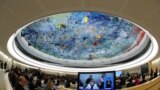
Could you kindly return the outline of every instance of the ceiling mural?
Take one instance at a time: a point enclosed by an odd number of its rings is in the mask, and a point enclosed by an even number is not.
[[[40,51],[49,55],[59,58],[77,60],[89,60],[101,58],[110,58],[119,55],[123,54],[131,50],[135,47],[139,45],[145,34],[146,33],[140,29],[142,28],[140,28],[134,24],[122,18],[108,14],[96,12],[67,12],[69,13],[65,13],[57,14],[42,18],[27,26],[21,31],[21,36],[28,42],[28,46],[31,46]]]

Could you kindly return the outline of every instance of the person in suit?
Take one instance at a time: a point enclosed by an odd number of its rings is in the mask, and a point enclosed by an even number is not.
[[[36,87],[37,89],[37,84],[36,86],[37,81],[37,77],[33,76],[35,77],[32,76],[29,81],[29,90],[35,90]]]
[[[83,90],[83,84],[81,80],[79,80],[79,90]]]
[[[26,90],[23,88],[27,83],[27,82],[24,76],[19,76],[18,80],[18,84],[15,86],[15,90]]]
[[[87,84],[86,89],[89,90],[99,90],[99,89],[97,85],[94,81],[93,79]]]
[[[79,82],[79,86],[83,87],[83,84],[81,80]]]
[[[70,88],[70,86],[71,80],[69,79],[66,80],[66,86],[65,84],[66,88]]]
[[[92,75],[90,75],[86,81],[87,86],[89,84],[92,79],[93,81]]]
[[[100,79],[100,84],[99,88],[102,89],[104,88],[104,75],[102,75]]]
[[[157,72],[154,72],[154,78],[158,77],[157,76]]]
[[[140,81],[140,85],[141,84],[146,82],[145,78],[145,74],[142,74],[142,81]]]
[[[106,79],[106,88],[111,88],[112,82],[110,79],[110,77],[107,81]]]

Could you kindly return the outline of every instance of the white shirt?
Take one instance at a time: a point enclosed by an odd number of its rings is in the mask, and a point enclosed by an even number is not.
[[[94,84],[93,89],[99,89],[97,85],[98,84]],[[91,85],[89,83],[86,88],[87,89],[91,89]]]

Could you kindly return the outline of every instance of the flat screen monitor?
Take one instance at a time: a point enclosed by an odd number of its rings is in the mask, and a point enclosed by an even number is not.
[[[82,72],[78,73],[78,85],[77,90],[115,90],[115,73],[114,71],[111,71],[107,72]]]

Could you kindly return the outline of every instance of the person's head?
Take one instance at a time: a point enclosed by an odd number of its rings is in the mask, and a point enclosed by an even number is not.
[[[27,82],[24,76],[19,76],[18,80],[20,85],[23,86],[25,86]]]
[[[33,79],[34,82],[38,81],[37,80],[37,76],[34,76]]]
[[[52,82],[54,80],[52,76],[50,79]]]
[[[92,78],[92,75],[90,75],[89,78]]]
[[[135,74],[134,74],[133,78],[134,76],[135,78],[139,75]]]

